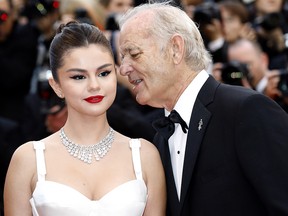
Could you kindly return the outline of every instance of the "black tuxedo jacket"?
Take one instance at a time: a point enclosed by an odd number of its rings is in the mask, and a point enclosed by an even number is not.
[[[288,115],[272,100],[254,91],[243,87],[221,84],[210,76],[203,86],[198,95],[194,106],[190,121],[184,163],[180,202],[178,199],[170,159],[168,143],[158,132],[155,136],[154,142],[160,153],[165,170],[167,185],[167,216],[260,216],[273,215],[277,216],[288,215]],[[199,128],[200,120],[204,124]]]

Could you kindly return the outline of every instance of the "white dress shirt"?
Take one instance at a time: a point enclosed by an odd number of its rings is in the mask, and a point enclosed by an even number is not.
[[[169,138],[168,142],[170,151],[173,173],[177,191],[179,201],[180,199],[181,186],[182,180],[182,176],[184,161],[187,137],[187,133],[183,133],[182,129],[180,124],[175,124],[175,131],[173,135]],[[201,88],[210,75],[203,69],[193,80],[181,95],[174,108],[179,114],[186,123],[189,128],[189,124],[192,112],[193,107],[197,96]],[[171,113],[165,110],[165,116],[167,116]]]

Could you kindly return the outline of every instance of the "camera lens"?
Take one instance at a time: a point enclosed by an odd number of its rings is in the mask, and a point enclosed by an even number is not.
[[[229,63],[223,64],[221,76],[222,76],[222,81],[227,84],[235,85],[239,85],[242,86],[242,79],[243,77],[247,77],[249,72],[247,67],[245,64],[235,61],[230,61]]]
[[[288,97],[288,71],[281,71],[280,74],[280,80],[278,84],[278,88],[281,92],[284,97]]]

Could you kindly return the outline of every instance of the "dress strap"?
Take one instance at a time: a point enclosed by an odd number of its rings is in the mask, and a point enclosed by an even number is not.
[[[36,152],[36,159],[37,171],[38,181],[45,181],[46,169],[46,167],[44,155],[45,146],[44,142],[38,141],[34,141],[33,144],[34,148]]]
[[[132,139],[128,142],[130,143],[130,147],[132,150],[132,157],[134,169],[136,177],[139,181],[139,179],[143,179],[142,174],[141,162],[140,155],[140,150],[141,144],[139,139]]]

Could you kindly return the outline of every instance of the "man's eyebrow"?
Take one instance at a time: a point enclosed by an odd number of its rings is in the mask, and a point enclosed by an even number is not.
[[[121,48],[121,51],[124,52],[128,53],[132,51],[136,50],[140,51],[140,48],[138,47],[133,47],[135,46],[131,47],[133,46],[129,46]]]

